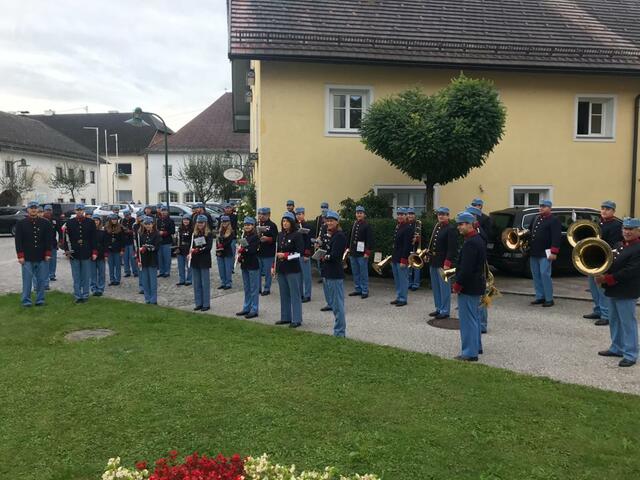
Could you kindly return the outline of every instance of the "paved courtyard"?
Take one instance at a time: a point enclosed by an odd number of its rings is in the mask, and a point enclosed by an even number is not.
[[[624,369],[617,367],[617,359],[599,357],[596,352],[609,346],[609,332],[607,327],[595,327],[592,322],[582,318],[582,314],[590,312],[591,308],[588,298],[586,278],[562,277],[556,280],[556,290],[559,296],[555,308],[545,309],[528,305],[532,291],[530,280],[510,277],[498,277],[496,285],[506,294],[495,300],[489,314],[489,332],[483,338],[484,353],[479,363],[533,375],[544,376],[563,382],[574,383],[640,395],[640,366]],[[346,297],[347,336],[353,339],[451,358],[459,353],[459,331],[433,328],[426,323],[428,313],[434,309],[431,292],[424,288],[410,295],[409,304],[401,309],[387,303],[395,297],[391,280],[372,279],[370,299],[363,300],[358,297]],[[236,272],[232,289],[227,291],[217,290],[219,283],[215,266],[212,270],[212,314],[233,317],[241,309],[243,297],[241,279]],[[0,236],[0,292],[19,292],[21,287],[19,264],[15,258],[13,238]],[[314,280],[312,302],[303,305],[303,330],[324,334],[332,334],[333,317],[331,312],[319,312],[323,305],[321,285]],[[176,287],[177,276],[174,269],[169,279],[159,279],[159,305],[188,310],[193,307],[193,291],[191,287]],[[255,321],[272,325],[279,317],[278,289],[276,283],[270,296],[260,298],[260,315]],[[105,297],[141,302],[143,297],[137,293],[137,278],[127,278],[117,287],[107,287]],[[59,251],[58,281],[51,284],[56,291],[71,292],[70,267]],[[351,284],[348,277],[344,291],[351,292]]]

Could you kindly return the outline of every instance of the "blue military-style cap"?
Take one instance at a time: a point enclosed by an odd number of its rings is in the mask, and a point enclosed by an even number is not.
[[[437,214],[450,214],[450,211],[448,207],[440,206],[442,207],[437,208],[436,211]]]
[[[293,213],[287,211],[283,214],[282,219],[287,219],[293,222],[295,222],[295,217],[293,214]]]
[[[478,217],[482,216],[482,211],[476,207],[472,206],[467,206],[465,210],[467,212]]]
[[[227,202],[223,204],[223,208],[233,208],[233,205],[231,203]]]
[[[615,210],[616,208],[616,204],[614,201],[610,200],[606,200],[602,202],[601,207],[603,208],[607,208]]]
[[[193,208],[204,208],[204,204],[200,202],[193,204]]]
[[[625,217],[623,220],[623,228],[632,229],[636,228],[640,228],[640,218]]]
[[[329,206],[328,202],[322,202],[320,206],[321,209],[328,209],[329,207]]]
[[[163,205],[163,203],[157,203],[156,206],[157,209],[160,209]]]
[[[223,222],[228,222],[230,221],[230,217],[227,215],[223,215],[220,217],[220,221]],[[200,216],[199,214],[198,219]],[[203,217],[205,216],[203,215],[202,215]],[[206,221],[206,216],[205,219]]]
[[[37,208],[39,207],[39,203],[36,201],[31,201],[27,203],[27,208]]]
[[[199,214],[196,218],[196,222],[206,223],[207,222],[207,218],[205,215]],[[222,221],[224,221],[223,219]]]
[[[92,219],[95,220],[101,220],[101,216],[99,214],[95,213],[92,215]]]
[[[166,205],[164,205],[159,208],[161,212],[168,211],[168,209]]]
[[[44,211],[52,211],[53,209],[52,210],[52,205],[45,205],[44,207]]]
[[[303,207],[299,207],[295,208],[295,213],[298,214],[304,214],[305,212],[305,208]]]
[[[123,209],[122,213],[124,214],[122,215],[131,215],[132,211],[127,208]]]
[[[406,213],[409,214],[415,214],[415,209],[412,207],[407,207],[406,209]]]
[[[472,206],[482,206],[484,205],[484,201],[482,199],[478,198],[474,198],[471,203]]]
[[[254,225],[256,224],[256,220],[252,217],[248,216],[246,216],[243,221],[244,224]]]
[[[539,206],[552,207],[552,202],[549,200],[542,200],[541,202],[540,200]]]
[[[289,206],[294,206],[295,204],[296,203],[292,200],[287,200],[286,205]]]
[[[186,219],[190,220],[192,219],[192,215],[191,215],[187,213],[186,213],[182,215],[182,219]]]
[[[263,209],[262,209],[264,214],[271,214],[271,211],[270,207],[263,207]]]
[[[339,215],[336,211],[332,210],[328,210],[326,214],[326,218],[329,219],[333,219],[337,221],[341,220]]]
[[[117,211],[119,212],[120,211],[120,207],[116,205],[115,204],[112,208],[112,211],[115,211],[113,212]]]
[[[357,205],[355,211],[358,212],[365,212],[365,208],[361,205]]]
[[[119,216],[117,214],[113,213],[111,214],[109,214],[108,217],[109,220],[115,220],[119,219]]]
[[[467,211],[459,212],[456,216],[456,223],[474,223],[476,219],[475,219],[474,215]]]
[[[144,216],[143,220],[143,224],[153,224],[153,218],[149,216]]]
[[[406,215],[407,213],[407,209],[403,207],[399,207],[398,209],[397,207],[396,214],[399,215]]]
[[[85,208],[85,204],[83,203],[76,203],[75,208],[75,210],[84,210]]]

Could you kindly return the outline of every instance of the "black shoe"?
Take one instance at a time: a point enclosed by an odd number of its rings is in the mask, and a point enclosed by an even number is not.
[[[320,311],[324,312],[328,311],[330,311],[333,309],[329,306],[325,306],[321,308]]]
[[[176,286],[184,286],[185,284],[185,282],[180,282],[176,283]]]
[[[144,291],[139,291],[138,294],[144,295]]]
[[[203,312],[211,310],[210,309],[210,307],[205,307],[201,308],[202,313]]]
[[[541,305],[544,307],[550,307],[554,306],[554,301],[552,300],[553,301],[545,302]]]
[[[622,358],[623,356],[622,354],[618,354],[610,351],[611,350],[604,350],[602,351],[598,351],[598,355],[606,357],[617,357]]]
[[[124,277],[127,278],[131,277],[131,274],[124,274]]]
[[[323,279],[319,279],[317,283],[322,284],[323,283]]]
[[[260,295],[262,296],[266,296],[270,295],[270,291],[263,291],[265,292],[261,292]]]
[[[624,359],[620,361],[618,365],[621,367],[629,367],[635,365],[635,363],[637,362],[626,359]]]
[[[242,310],[244,311],[237,312],[235,315],[238,316],[244,316],[248,314],[250,312]]]
[[[601,314],[591,313],[589,314],[587,314],[583,315],[583,318],[592,320],[596,320],[601,318]]]
[[[447,314],[439,314],[434,317],[436,319],[442,319],[449,318],[449,315]]]
[[[365,299],[369,297],[369,294],[362,294],[361,297],[363,299]]]
[[[42,307],[46,304],[43,303],[35,303],[35,307]]]
[[[301,302],[303,303],[307,303],[311,301],[311,298],[310,297],[306,297],[302,299]]]
[[[275,321],[275,325],[280,325],[291,324],[291,321],[287,321],[281,320],[276,322]]]
[[[416,287],[409,287],[410,292],[411,291],[415,291],[419,289]]]
[[[193,284],[190,282],[185,282],[184,284],[185,286],[189,286]]]
[[[109,282],[108,286],[111,286],[115,285],[115,282]]]
[[[134,278],[138,278],[139,275],[137,274],[133,274]]]
[[[532,305],[537,305],[544,304],[545,302],[545,300],[543,299],[537,299],[529,303]]]
[[[398,302],[398,300],[394,300],[388,303],[392,304],[390,305],[396,305]]]
[[[217,287],[218,290],[223,290],[225,287],[221,285],[222,286]]]
[[[50,290],[50,286],[46,286],[44,289],[44,290],[48,290],[46,291]]]
[[[120,284],[119,280],[118,282],[113,282],[113,285],[116,286],[120,285]]]
[[[100,296],[99,292],[93,292],[92,295],[95,296]]]
[[[297,328],[301,326],[301,323],[290,323],[289,326],[289,328]]]
[[[77,299],[73,302],[76,304],[80,304],[83,303],[83,299]]]
[[[439,311],[435,310],[437,311],[434,311],[428,314],[431,317],[437,317],[435,316],[439,315]]]
[[[395,306],[398,307],[402,307],[407,305],[407,302],[396,302]]]
[[[50,278],[50,281],[57,281],[57,278],[53,277],[54,278]]]
[[[600,319],[595,322],[594,321],[594,325],[599,326],[604,326],[609,325],[609,320],[604,319]]]
[[[483,350],[481,348],[478,353],[481,354],[483,354]]]
[[[158,273],[157,278],[160,278],[164,276],[163,274],[159,274]]]
[[[227,286],[223,287],[223,290],[227,290],[233,288],[230,286]]]
[[[474,362],[478,361],[478,357],[467,357],[460,355],[455,357],[455,360],[463,361],[468,362]]]
[[[194,311],[198,311],[202,310],[203,307],[201,306],[197,306],[193,308]]]
[[[361,294],[361,292],[354,291],[350,293],[347,295],[351,297],[357,296],[360,296]]]
[[[481,334],[486,334],[487,332],[487,330],[481,330]]]
[[[253,313],[249,313],[246,315],[245,316],[246,319],[250,319],[258,317],[258,314],[254,312]]]

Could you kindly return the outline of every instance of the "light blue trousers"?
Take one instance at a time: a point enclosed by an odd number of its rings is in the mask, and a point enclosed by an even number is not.
[[[120,283],[121,279],[121,266],[122,268],[121,260],[121,256],[119,252],[110,252],[108,259],[109,273],[110,282]]]
[[[413,288],[417,288],[416,289],[420,287],[421,277],[421,269],[411,268],[409,268],[409,272],[408,276],[409,282],[409,287]]]
[[[553,301],[553,287],[551,275],[552,273],[552,262],[545,257],[530,257],[530,265],[534,283],[535,294],[537,300],[544,300],[547,302]]]
[[[171,252],[172,244],[161,244],[158,250],[158,254],[159,272],[162,275],[170,275],[171,263]]]
[[[103,293],[105,288],[105,259],[97,259],[91,262],[91,270],[90,289],[92,293]]]
[[[131,245],[126,245],[124,251],[124,271],[126,275],[130,275],[132,273],[137,276],[138,274],[138,269],[135,257],[134,247],[132,243]]]
[[[140,271],[139,277],[142,284],[144,294],[145,302],[148,304],[157,304],[157,276],[158,272],[157,267],[143,267]]]
[[[361,256],[350,256],[350,262],[354,285],[354,291],[361,294],[368,294],[369,292],[368,258]]]
[[[192,282],[192,269],[187,266],[187,257],[178,253],[177,258],[177,266],[179,277],[179,282],[191,284]]]
[[[44,303],[45,295],[45,287],[49,272],[49,268],[46,261],[32,262],[25,261],[23,265],[21,265],[22,277],[22,291],[21,302],[23,306],[31,306],[32,304],[31,296],[32,288],[35,290],[36,298],[35,304],[39,305]]]
[[[57,263],[57,247],[53,247],[51,251],[51,258],[49,262],[48,263],[48,278],[51,279],[55,279],[56,277]],[[48,286],[48,281],[47,284]]]
[[[408,267],[403,266],[399,263],[392,263],[392,269],[396,291],[396,300],[399,302],[407,302],[408,294]]]
[[[295,273],[285,274],[279,273],[277,277],[279,286],[281,310],[281,320],[290,322],[294,324],[302,324],[302,319],[301,286],[302,280],[301,273]]]
[[[192,267],[194,294],[195,305],[204,308],[209,308],[210,306],[211,289],[210,282],[210,268],[196,268]]]
[[[608,297],[609,303],[609,324],[612,343],[609,349],[612,353],[622,354],[625,359],[636,362],[638,358],[638,326],[636,316],[636,303],[637,299],[621,299]]]
[[[311,298],[312,286],[312,281],[311,264],[312,260],[308,257],[305,261],[305,258],[301,256],[300,259],[300,263],[302,271],[303,283],[303,289],[302,298]]]
[[[333,279],[325,278],[324,281],[328,293],[327,302],[332,309],[335,318],[334,327],[334,336],[339,337],[345,337],[346,333],[346,325],[344,301],[344,283],[343,279]]]
[[[271,287],[272,283],[271,269],[273,265],[274,261],[274,257],[258,257],[260,273],[261,277],[264,277],[264,286],[261,285],[260,292],[270,292]]]
[[[609,320],[609,300],[604,293],[604,291],[595,281],[595,276],[589,276],[588,279],[589,283],[589,287],[594,304],[593,313],[601,316],[602,319]]]
[[[443,280],[440,276],[438,272],[439,269],[434,267],[429,267],[430,278],[436,311],[441,314],[450,315],[451,303],[451,284]]]
[[[479,314],[479,309],[480,295],[468,295],[461,293],[458,296],[458,303],[460,327],[461,345],[461,355],[465,357],[477,357],[481,348],[481,338]]]
[[[232,272],[234,260],[234,256],[228,256],[222,257],[218,256],[216,257],[221,286],[228,287],[232,287]]]
[[[259,268],[255,270],[242,270],[242,274],[244,291],[244,301],[242,311],[250,313],[258,313],[259,309],[259,296],[260,274]]]
[[[91,265],[93,260],[89,259],[80,260],[71,258],[70,262],[73,281],[73,290],[75,299],[86,299],[89,297],[90,289]]]

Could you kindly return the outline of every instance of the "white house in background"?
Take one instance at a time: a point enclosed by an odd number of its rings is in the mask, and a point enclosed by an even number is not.
[[[168,164],[170,202],[187,203],[197,201],[192,192],[187,191],[183,183],[179,181],[176,177],[181,166],[189,159],[190,155],[205,154],[228,154],[230,162],[236,164],[247,164],[249,152],[249,133],[234,133],[233,124],[232,92],[224,94],[210,106],[175,133],[168,138],[169,159]],[[163,139],[158,136],[153,146],[148,149],[149,179],[149,203],[165,202],[166,194],[165,160]]]
[[[155,200],[149,197],[149,177],[146,150],[153,142],[156,135],[162,136],[162,125],[147,115],[142,116],[149,126],[141,127],[134,127],[124,122],[132,117],[131,113],[109,112],[105,113],[56,114],[50,115],[37,115],[29,116],[44,123],[92,151],[95,159],[96,147],[100,154],[107,162],[101,167],[99,201],[105,204],[135,202],[148,203]],[[97,145],[95,128],[98,129]],[[168,129],[169,134],[174,133]]]
[[[29,170],[36,172],[34,190],[24,195],[22,203],[32,200],[36,200],[42,203],[51,202],[65,202],[80,201],[91,204],[96,203],[97,197],[96,181],[99,169],[95,153],[39,121],[28,117],[0,112],[0,155],[1,177],[12,176],[21,163],[26,163]],[[87,186],[78,193],[75,199],[71,199],[69,194],[50,188],[48,181],[52,175],[61,174],[65,169],[72,169],[87,180]]]

